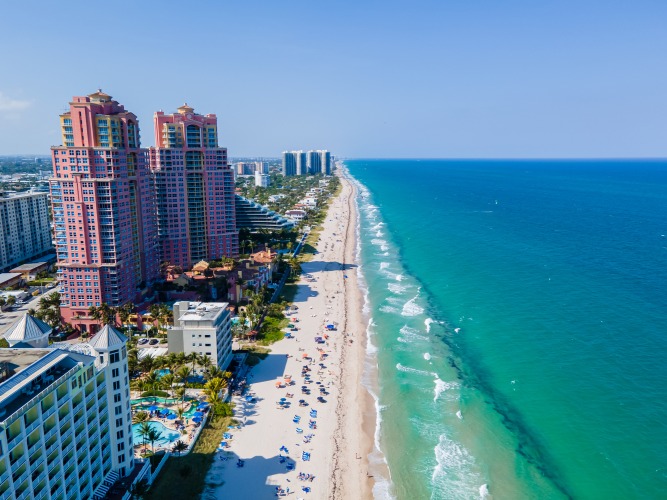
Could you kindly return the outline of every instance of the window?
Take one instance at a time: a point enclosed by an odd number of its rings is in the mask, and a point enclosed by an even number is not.
[[[121,415],[122,411],[122,406],[116,406],[114,411],[116,416],[119,415]]]
[[[125,455],[119,455],[118,458],[118,462],[121,463],[125,461]],[[123,468],[121,471],[121,477],[124,476],[125,472],[125,471]]]
[[[117,403],[121,402],[121,394],[114,394],[114,403]]]
[[[117,439],[121,440],[124,436],[124,432],[123,430],[119,430],[118,432],[117,430]]]
[[[120,390],[120,381],[114,381],[113,384],[113,390],[117,391]]]
[[[115,422],[116,427],[121,427],[123,422],[122,419],[118,418],[117,418]]]
[[[110,363],[116,363],[120,361],[119,351],[112,351],[110,354]]]
[[[118,377],[119,375],[119,370],[118,368],[114,368],[113,370],[112,368],[112,376],[114,377]]]
[[[125,443],[123,442],[121,442],[117,444],[117,448],[118,452],[120,452],[124,451],[125,447]]]

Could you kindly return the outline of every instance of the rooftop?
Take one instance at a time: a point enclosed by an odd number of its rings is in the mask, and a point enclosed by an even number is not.
[[[190,302],[189,305],[188,311],[180,316],[179,321],[213,321],[220,314],[226,310],[228,303],[218,302],[220,303]]]
[[[81,362],[92,362],[94,358],[66,352],[58,349],[6,348],[0,350],[0,372],[2,376],[0,384],[0,421],[5,421],[24,406],[46,389],[59,378]]]
[[[35,263],[31,263],[23,264],[11,270],[13,272],[19,273],[22,272],[30,271],[36,269],[45,265],[47,265],[47,262],[33,262]]]

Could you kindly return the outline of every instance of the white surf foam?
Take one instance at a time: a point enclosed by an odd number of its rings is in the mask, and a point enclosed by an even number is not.
[[[419,342],[417,341],[427,342],[429,338],[420,334],[419,330],[410,327],[405,324],[399,331],[403,338],[410,342]]]
[[[398,309],[388,305],[384,305],[379,308],[379,311],[391,314],[399,313],[399,311]]]
[[[400,371],[407,373],[409,373],[427,376],[433,376],[437,377],[437,374],[423,370],[422,370],[402,365],[400,362],[396,364],[396,368]]]
[[[389,291],[395,294],[400,295],[404,293],[407,289],[407,287],[398,284],[392,283],[388,283],[387,287]]]
[[[488,486],[487,484],[484,484],[480,486],[479,489],[480,498],[487,498],[490,496]]]
[[[411,317],[419,315],[423,313],[424,309],[415,302],[419,296],[419,289],[417,294],[411,299],[404,304],[402,310],[401,315],[408,317]]]
[[[379,266],[379,268],[381,271],[387,269],[390,265],[390,263],[388,262],[381,262]]]
[[[447,382],[442,380],[436,375],[434,382],[435,383],[434,392],[434,397],[433,401],[437,402],[443,392],[448,391],[454,389],[460,389],[460,384],[456,382]]]
[[[434,448],[435,457],[437,464],[434,468],[432,475],[433,492],[431,498],[441,498],[445,493],[447,498],[469,498],[472,491],[477,488],[481,481],[479,476],[475,471],[475,460],[463,446],[448,438],[445,434],[441,434],[438,443]]]
[[[461,421],[463,418],[461,410],[460,410],[456,412],[456,415]]]
[[[401,281],[403,280],[403,276],[401,274],[397,274],[395,277],[395,278],[397,281]]]
[[[376,237],[380,238],[381,237],[385,234],[380,230],[377,230],[376,235]]]
[[[424,353],[423,357],[424,357],[425,360],[429,361],[431,360],[431,356],[430,353]]]
[[[426,318],[424,322],[426,329],[426,333],[430,333],[430,325],[435,322],[432,318]]]

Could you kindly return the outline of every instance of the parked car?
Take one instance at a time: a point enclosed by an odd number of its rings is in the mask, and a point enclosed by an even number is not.
[[[154,338],[149,340],[149,345],[157,345],[159,342],[159,340]]]
[[[146,338],[142,338],[137,341],[138,345],[144,345],[148,343],[149,341],[150,340]]]

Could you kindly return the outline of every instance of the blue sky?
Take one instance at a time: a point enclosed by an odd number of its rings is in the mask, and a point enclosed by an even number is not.
[[[582,0],[517,1],[513,0],[371,1],[171,1],[23,1],[3,4],[0,34],[0,154],[47,153],[50,145],[59,144],[58,117],[73,95],[85,95],[100,87],[139,116],[143,146],[152,145],[152,114],[159,109],[170,112],[187,100],[198,112],[218,114],[221,145],[228,147],[230,156],[278,156],[283,149],[327,148],[336,155],[356,157],[667,157],[667,1],[640,0],[634,2]]]

